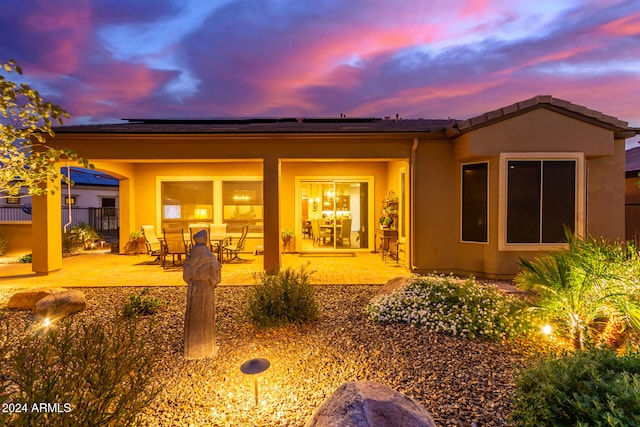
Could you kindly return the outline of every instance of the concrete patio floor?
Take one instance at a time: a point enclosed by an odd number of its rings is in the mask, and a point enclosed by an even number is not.
[[[35,275],[31,270],[31,264],[18,264],[14,263],[0,264],[0,288],[53,287],[94,287],[117,286],[185,286],[182,277],[182,269],[180,265],[171,265],[170,260],[167,268],[162,268],[159,261],[148,255],[120,255],[103,252],[88,252],[81,255],[64,258],[61,270],[45,275]],[[322,254],[302,255],[295,253],[286,253],[282,259],[282,267],[297,267],[307,264],[313,273],[310,277],[311,284],[383,284],[393,277],[410,276],[410,272],[392,260],[382,261],[380,254],[363,253],[339,255]],[[242,260],[223,264],[221,286],[248,285],[254,284],[253,275],[263,269],[263,259],[261,255],[241,254]]]

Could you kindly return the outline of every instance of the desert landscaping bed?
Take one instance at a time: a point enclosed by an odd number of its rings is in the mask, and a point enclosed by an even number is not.
[[[429,332],[410,326],[373,324],[363,309],[380,286],[339,286],[323,285],[315,287],[320,309],[320,318],[311,325],[261,330],[253,326],[244,315],[244,306],[249,287],[218,287],[216,291],[217,305],[217,342],[220,347],[217,358],[203,361],[184,361],[182,355],[182,339],[187,287],[150,287],[150,295],[169,303],[158,314],[141,318],[143,322],[154,323],[156,338],[163,348],[156,376],[164,385],[163,391],[142,413],[140,425],[159,426],[197,426],[201,425],[238,426],[302,426],[317,407],[343,383],[352,380],[373,380],[406,394],[421,403],[440,426],[504,426],[510,410],[509,400],[515,389],[513,375],[539,347],[529,342],[505,343],[457,338]],[[140,288],[85,288],[87,310],[73,317],[99,321],[107,327],[115,316],[119,316],[130,295],[140,293]],[[240,373],[241,363],[256,357],[269,359],[271,367],[259,377],[259,405],[254,402],[254,379]],[[3,308],[1,315],[15,334],[9,339],[18,339],[26,325],[34,321],[32,313]],[[4,303],[11,290],[0,290],[0,308]]]

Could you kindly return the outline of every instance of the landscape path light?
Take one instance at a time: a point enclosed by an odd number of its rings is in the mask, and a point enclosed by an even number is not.
[[[261,373],[265,371],[270,367],[270,363],[267,359],[261,358],[255,358],[250,360],[243,363],[240,368],[241,372],[248,375],[254,375],[254,382],[255,402],[258,406],[258,381],[257,374]]]

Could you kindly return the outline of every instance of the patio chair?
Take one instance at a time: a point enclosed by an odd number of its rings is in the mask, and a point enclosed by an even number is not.
[[[172,264],[175,265],[175,256],[178,255],[178,261],[182,261],[182,255],[186,256],[188,245],[184,237],[184,232],[182,228],[163,228],[163,237],[162,264],[163,269],[166,263],[166,255],[172,255]]]
[[[351,217],[346,219],[342,219],[342,222],[340,232],[336,238],[340,244],[344,245],[346,239],[351,247],[351,227],[352,221]]]
[[[312,226],[313,238],[313,242],[314,246],[317,246],[321,238],[323,241],[324,244],[327,238],[331,239],[333,237],[332,233],[325,231],[321,229],[319,224],[319,220],[315,219],[311,221]]]
[[[234,260],[236,259],[241,260],[238,256],[240,252],[244,250],[246,238],[248,233],[249,225],[244,225],[242,228],[242,233],[236,244],[237,245],[229,245],[224,247],[224,251],[226,252],[228,257],[228,261]]]
[[[154,261],[160,260],[162,251],[162,247],[160,241],[156,235],[155,228],[153,225],[142,225],[141,229],[145,242],[147,250],[147,254],[152,256],[156,256],[156,259]]]
[[[190,242],[189,243],[190,248],[194,246],[195,242],[193,236],[197,233],[203,230],[205,230],[207,234],[207,241],[209,241],[210,232],[209,231],[209,224],[207,223],[193,223],[189,225]],[[211,249],[211,244],[210,247]]]

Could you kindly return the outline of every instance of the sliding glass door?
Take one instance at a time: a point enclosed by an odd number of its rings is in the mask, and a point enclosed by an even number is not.
[[[299,193],[302,238],[300,250],[348,250],[368,248],[369,206],[369,193],[370,185],[369,181],[342,179],[344,180],[300,180]]]

